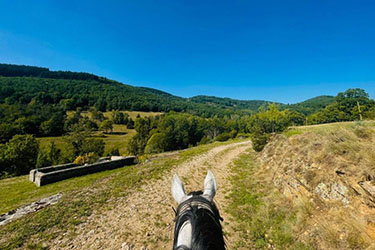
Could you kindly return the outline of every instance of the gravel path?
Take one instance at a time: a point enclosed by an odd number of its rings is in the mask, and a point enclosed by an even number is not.
[[[186,192],[203,189],[204,178],[208,168],[212,170],[216,178],[218,186],[218,190],[215,200],[217,204],[225,223],[224,230],[228,235],[226,240],[229,250],[237,235],[232,230],[229,224],[232,223],[230,216],[224,212],[226,204],[225,193],[230,190],[229,182],[230,170],[229,166],[232,161],[251,146],[251,142],[247,141],[214,147],[216,148],[197,156],[177,166],[162,179],[153,181],[142,186],[140,190],[135,191],[122,199],[114,201],[113,208],[103,213],[93,213],[85,223],[79,224],[75,230],[76,237],[71,241],[67,242],[67,237],[62,236],[52,242],[51,249],[172,249],[173,238],[174,216],[172,206],[176,207],[176,204],[171,195],[171,179],[174,173],[178,173],[184,182]]]

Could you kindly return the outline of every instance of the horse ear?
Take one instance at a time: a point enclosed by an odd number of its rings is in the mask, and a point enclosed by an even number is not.
[[[183,183],[182,182],[179,178],[177,174],[175,174],[172,181],[172,190],[171,188],[173,198],[175,199],[178,204],[179,204],[183,201],[186,196]]]
[[[203,195],[207,197],[211,200],[213,199],[216,193],[217,189],[216,181],[214,176],[212,172],[209,170],[208,170],[204,183],[204,191]]]

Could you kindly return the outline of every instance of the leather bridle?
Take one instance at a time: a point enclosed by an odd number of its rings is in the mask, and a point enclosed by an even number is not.
[[[194,208],[207,210],[207,214],[212,217],[215,221],[219,221],[217,220],[223,221],[223,219],[220,215],[219,212],[214,203],[208,200],[200,195],[193,195],[192,197],[183,202],[179,204],[176,212],[175,210],[175,221],[176,221],[174,233],[174,239],[173,250],[192,250],[184,245],[176,246],[179,232],[183,224],[189,219],[189,215],[190,211]]]

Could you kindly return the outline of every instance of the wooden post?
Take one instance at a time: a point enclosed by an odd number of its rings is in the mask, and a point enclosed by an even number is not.
[[[357,106],[358,108],[360,121],[362,121],[362,116],[359,102],[357,100]]]

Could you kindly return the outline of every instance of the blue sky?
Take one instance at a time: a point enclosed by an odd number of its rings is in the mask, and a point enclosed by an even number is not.
[[[349,88],[364,88],[373,99],[375,91],[375,1],[306,1],[297,0],[293,1],[217,1],[174,0],[168,1],[51,1],[13,1],[1,1],[0,16],[0,62],[42,66],[52,69],[90,72],[132,85],[156,88],[179,96],[188,97],[201,94],[242,99],[260,99],[290,103],[325,94],[334,95]]]

